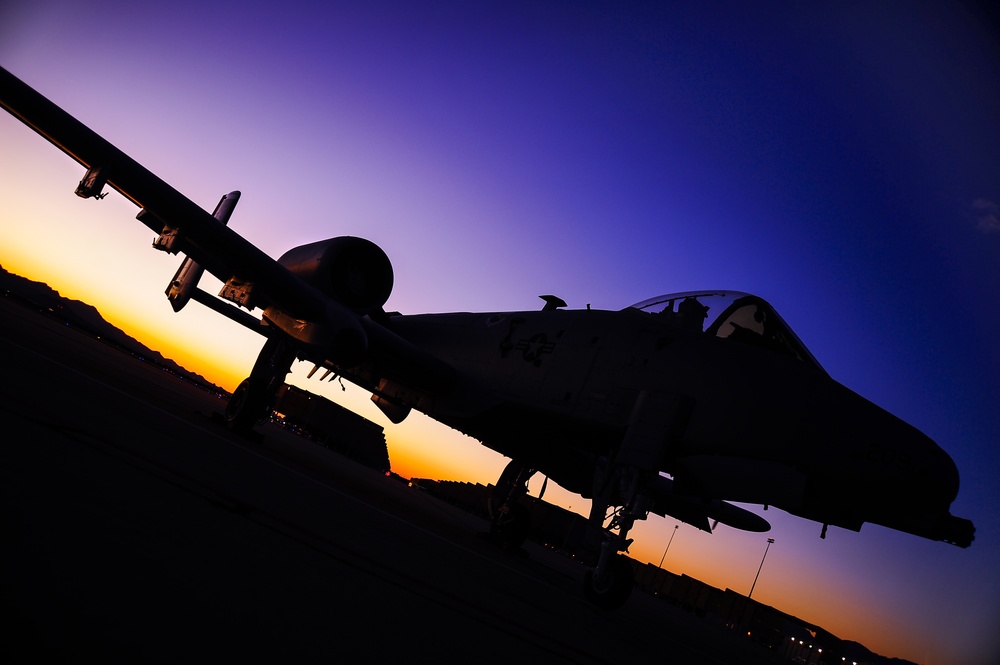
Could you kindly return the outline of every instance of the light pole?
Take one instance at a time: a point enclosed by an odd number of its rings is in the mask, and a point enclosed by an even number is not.
[[[658,568],[661,568],[667,552],[678,529],[679,525],[675,525],[674,530],[672,533],[667,545],[661,558],[660,564],[659,564]]]
[[[774,538],[768,538],[766,548],[756,575],[750,591],[748,595],[748,599],[752,597],[752,594],[761,570],[769,548],[770,544],[774,543]]]

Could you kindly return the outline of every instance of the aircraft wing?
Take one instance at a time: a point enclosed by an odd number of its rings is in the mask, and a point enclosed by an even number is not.
[[[142,209],[138,218],[155,233],[168,236],[172,242],[169,251],[185,253],[224,283],[234,279],[253,284],[255,303],[262,306],[280,302],[282,310],[301,318],[321,319],[327,315],[329,299],[200,207],[137,162],[6,70],[0,67],[0,106],[24,123],[87,169],[87,175],[76,192],[84,198],[99,196],[104,182]]]
[[[250,309],[261,307],[267,324],[280,329],[308,349],[306,355],[314,359],[318,354],[349,368],[361,360],[365,352],[381,360],[380,366],[389,374],[417,386],[440,388],[453,385],[456,376],[453,368],[414,346],[363,314],[379,308],[384,298],[376,305],[360,307],[347,304],[325,290],[329,284],[314,285],[309,275],[323,259],[327,243],[356,248],[364,240],[346,237],[296,248],[275,260],[68,113],[7,71],[0,67],[0,103],[2,107],[87,169],[75,193],[84,198],[101,198],[105,184],[142,208],[136,218],[159,235],[153,246],[173,253],[182,252],[225,284],[225,298]],[[246,327],[268,334],[258,320],[196,289],[193,298]],[[391,289],[391,267],[385,258],[386,282]],[[365,260],[373,257],[372,251],[362,246]],[[385,257],[376,247],[374,253]]]

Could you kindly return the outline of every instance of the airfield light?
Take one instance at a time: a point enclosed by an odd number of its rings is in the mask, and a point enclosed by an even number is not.
[[[752,594],[763,565],[765,559],[770,545],[775,542],[773,538],[768,538],[766,547],[759,567],[750,591],[748,595],[748,599],[752,597]]]
[[[661,558],[660,563],[658,567],[661,568],[666,555],[679,526],[680,525],[675,525],[674,530],[672,533],[667,545]]]

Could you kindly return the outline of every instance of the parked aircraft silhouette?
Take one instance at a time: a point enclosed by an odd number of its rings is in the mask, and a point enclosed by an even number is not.
[[[542,295],[545,305],[536,311],[404,315],[383,310],[394,283],[388,256],[374,243],[357,237],[337,237],[293,248],[275,261],[227,226],[240,193],[225,195],[211,215],[7,71],[1,70],[0,105],[88,169],[75,192],[83,198],[102,198],[110,186],[141,208],[137,218],[155,233],[154,248],[187,255],[165,292],[176,311],[192,298],[267,338],[251,372],[233,393],[224,416],[232,430],[247,431],[268,413],[272,399],[296,358],[362,386],[390,421],[399,423],[414,409],[471,436],[511,459],[491,498],[491,532],[500,543],[517,546],[526,534],[526,515],[517,502],[532,474],[540,473],[592,501],[590,565],[584,594],[596,604],[611,608],[625,602],[632,585],[631,567],[620,553],[628,550],[630,528],[650,513],[672,516],[709,532],[713,521],[749,531],[768,531],[766,520],[728,501],[774,506],[817,523],[859,530],[865,521],[966,548],[974,538],[973,523],[949,514],[960,480],[953,460],[927,436],[833,380],[774,309],[758,296],[728,291],[703,291],[661,296],[617,311],[569,310],[559,297]],[[225,283],[217,298],[196,287],[204,269]]]

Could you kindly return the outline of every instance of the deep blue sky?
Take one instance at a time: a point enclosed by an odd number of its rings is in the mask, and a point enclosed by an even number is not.
[[[833,530],[826,543],[818,541],[819,526],[789,518],[773,520],[775,541],[754,596],[889,654],[923,662],[994,662],[999,655],[1000,465],[1000,313],[1000,42],[995,28],[971,4],[829,3],[434,3],[417,8],[367,2],[363,10],[315,4],[124,3],[12,2],[0,9],[0,62],[207,209],[231,188],[244,191],[231,225],[274,257],[298,244],[340,234],[367,236],[385,248],[396,268],[396,289],[387,306],[404,312],[538,308],[540,293],[557,293],[573,307],[620,308],[658,293],[724,287],[757,293],[773,303],[834,378],[925,431],[953,455],[963,477],[953,512],[977,522],[977,541],[966,551],[869,526],[859,534]],[[148,250],[149,235],[115,194],[98,204],[71,196],[80,170],[7,117],[0,119],[0,262],[85,299],[195,365],[249,368],[259,342],[200,312],[171,315],[161,293],[177,261]],[[422,423],[388,431],[393,457],[453,477],[490,482],[503,464],[463,438]],[[744,592],[759,561],[760,539],[718,533],[706,539],[682,526],[670,553],[677,569]],[[674,522],[658,521],[643,532],[650,548],[662,552]],[[712,579],[696,562],[717,562]],[[344,394],[363,408],[365,395]]]

